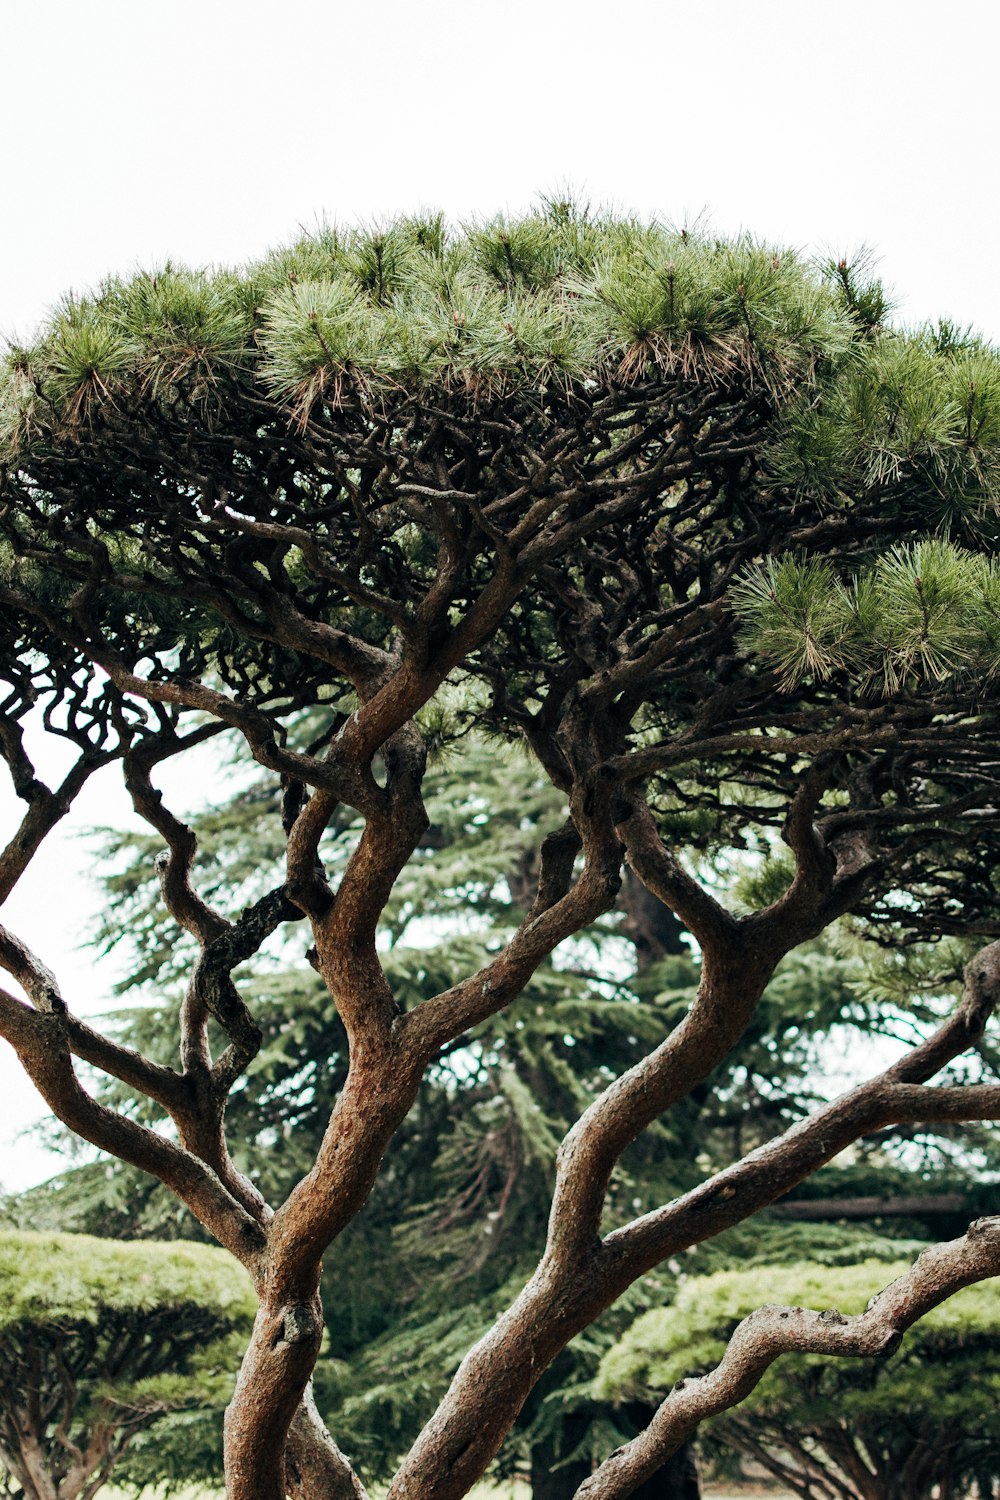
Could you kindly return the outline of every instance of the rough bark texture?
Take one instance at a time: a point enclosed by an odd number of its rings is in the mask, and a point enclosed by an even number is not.
[[[286,1454],[286,1483],[291,1500],[365,1500],[365,1491],[352,1469],[349,1458],[340,1451],[319,1415],[310,1385],[306,1391],[290,1425]]]
[[[743,1321],[732,1335],[723,1360],[710,1375],[678,1382],[641,1435],[614,1453],[578,1490],[579,1500],[615,1500],[636,1493],[639,1485],[680,1448],[706,1417],[729,1409],[749,1394],[775,1359],[791,1351],[829,1354],[833,1357],[883,1356],[893,1351],[910,1325],[957,1290],[1000,1273],[1000,1218],[976,1220],[961,1239],[926,1250],[908,1271],[871,1300],[864,1314],[845,1316],[834,1308],[819,1312],[799,1308],[763,1307]]]

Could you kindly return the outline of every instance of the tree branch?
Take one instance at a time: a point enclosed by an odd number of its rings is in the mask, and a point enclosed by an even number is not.
[[[160,834],[168,846],[167,852],[158,856],[156,866],[164,903],[174,920],[203,946],[224,934],[231,924],[199,897],[191,885],[191,870],[197,850],[197,841],[192,829],[170,812],[151,780],[152,766],[219,733],[224,726],[215,721],[183,737],[159,737],[132,750],[124,758],[125,785],[137,814]]]
[[[221,1183],[219,1177],[197,1157],[151,1130],[95,1101],[82,1089],[73,1069],[64,1010],[37,1011],[0,989],[0,1034],[13,1046],[36,1088],[61,1122],[90,1143],[158,1178],[180,1197],[215,1238],[232,1252],[254,1276],[265,1243],[260,1226]]]
[[[980,1119],[1000,1116],[1000,1084],[931,1089],[920,1084],[981,1039],[988,1019],[1000,999],[1000,941],[980,951],[966,967],[963,996],[956,1010],[934,1033],[877,1076],[858,1086],[673,1202],[609,1233],[603,1247],[618,1265],[614,1276],[628,1275],[622,1286],[687,1245],[698,1243],[771,1204],[856,1139],[884,1125],[916,1118]]]
[[[441,1048],[484,1018],[495,1013],[519,994],[542,961],[561,943],[612,907],[620,887],[620,846],[614,832],[591,822],[582,841],[585,857],[584,867],[574,886],[566,890],[579,840],[575,823],[548,836],[543,845],[536,900],[503,950],[477,973],[422,1003],[396,1023],[401,1042],[429,1061]]]
[[[703,948],[726,946],[733,940],[738,922],[703,886],[686,872],[678,860],[663,844],[647,803],[633,794],[629,799],[629,813],[618,823],[618,832],[623,841],[629,863],[645,887],[679,917]]]
[[[12,733],[13,726],[3,725],[4,749],[18,796],[28,801],[29,806],[17,830],[0,855],[0,906],[5,902],[46,836],[68,812],[77,795],[93,772],[117,758],[121,751],[83,753],[54,792],[35,777],[34,768],[20,744],[20,735]]]
[[[777,1357],[790,1352],[825,1354],[834,1357],[883,1357],[896,1351],[904,1333],[915,1321],[962,1288],[1000,1273],[1000,1216],[976,1220],[961,1239],[924,1250],[911,1269],[876,1296],[864,1313],[847,1317],[834,1310],[821,1312],[771,1306],[759,1309],[742,1322],[731,1337],[723,1360],[710,1374],[677,1383],[643,1433],[610,1456],[576,1491],[576,1500],[622,1500],[675,1453],[705,1419],[733,1407],[748,1396]]]
[[[686,1032],[692,1012],[657,1052],[609,1088],[574,1127],[561,1148],[546,1251],[528,1285],[461,1364],[448,1392],[392,1482],[388,1500],[405,1500],[416,1483],[436,1484],[442,1500],[458,1498],[486,1468],[544,1368],[569,1341],[639,1277],[668,1256],[716,1234],[765,1207],[873,1127],[914,1111],[922,1118],[929,1101],[940,1094],[942,1112],[955,1119],[963,1108],[973,1119],[1000,1112],[1000,1085],[955,1089],[912,1088],[910,1080],[925,1076],[977,1040],[1000,993],[1000,942],[981,951],[967,967],[965,991],[954,1016],[901,1061],[675,1201],[597,1240],[597,1229],[607,1175],[618,1152],[637,1134],[636,1119],[652,1118],[669,1084],[686,1094],[694,1061],[685,1056],[687,1046],[696,1045],[700,1064],[705,1063],[705,1039]],[[717,996],[735,1006],[741,979],[739,952],[729,955]],[[496,1391],[486,1422],[471,1393],[486,1385]],[[725,1025],[728,1004],[720,1003],[715,1025]],[[668,1060],[658,1080],[655,1071],[660,1053]]]

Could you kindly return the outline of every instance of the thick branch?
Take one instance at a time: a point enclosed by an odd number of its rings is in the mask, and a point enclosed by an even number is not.
[[[717,1368],[705,1376],[680,1382],[663,1402],[645,1431],[611,1455],[576,1491],[577,1500],[623,1500],[682,1446],[703,1420],[735,1406],[752,1392],[770,1365],[783,1354],[791,1352],[822,1354],[832,1357],[872,1357],[889,1355],[898,1347],[905,1329],[960,1289],[1000,1273],[1000,1217],[976,1220],[963,1238],[925,1250],[911,1269],[875,1297],[864,1313],[847,1317],[833,1310],[823,1312],[768,1306],[755,1311],[737,1327]]]
[[[348,1458],[341,1451],[330,1435],[317,1409],[310,1384],[291,1422],[286,1449],[286,1475],[293,1500],[368,1500],[367,1492],[354,1471]]]
[[[604,1241],[605,1252],[619,1263],[615,1276],[627,1276],[623,1286],[678,1250],[711,1237],[774,1202],[858,1138],[885,1125],[913,1119],[962,1120],[988,1119],[1000,1116],[1000,1085],[933,1088],[919,1085],[981,1039],[989,1017],[1000,998],[1000,943],[993,943],[976,955],[967,967],[962,999],[954,1014],[931,1035],[885,1071],[842,1096],[680,1198],[610,1233]]]
[[[316,920],[325,915],[333,904],[333,894],[319,858],[319,844],[338,804],[338,799],[329,791],[317,790],[305,802],[292,821],[287,838],[286,855],[287,893],[307,916]]]
[[[95,1101],[82,1088],[74,1072],[63,1010],[38,1011],[0,990],[0,1033],[14,1048],[36,1088],[62,1123],[93,1145],[157,1177],[182,1199],[205,1227],[255,1275],[264,1239],[255,1221],[223,1186],[217,1175],[198,1158],[153,1131]]]
[[[736,932],[736,920],[684,868],[663,843],[648,805],[637,797],[632,797],[628,816],[618,824],[618,832],[624,843],[629,863],[643,884],[685,924],[703,948],[726,944]]]
[[[612,907],[621,884],[620,862],[621,850],[617,837],[609,830],[591,826],[584,841],[585,865],[576,883],[566,890],[579,840],[574,826],[560,829],[543,841],[537,893],[531,908],[504,949],[480,971],[423,1003],[396,1023],[403,1042],[427,1059],[472,1026],[501,1009],[520,993],[534,972],[559,944],[579,931]]]
[[[170,1115],[175,1116],[189,1105],[189,1098],[183,1077],[172,1069],[153,1062],[134,1049],[116,1043],[96,1031],[77,1017],[67,1012],[65,1019],[65,1034],[73,1055],[124,1083],[128,1087],[160,1104]]]
[[[570,1339],[610,1305],[638,1277],[670,1255],[720,1232],[772,1203],[857,1138],[887,1121],[939,1111],[948,1118],[991,1118],[1000,1112],[1000,1086],[935,1089],[910,1084],[980,1039],[990,1009],[1000,995],[1000,943],[984,949],[968,966],[963,1000],[952,1018],[897,1064],[671,1204],[597,1240],[593,1215],[600,1212],[608,1163],[615,1146],[639,1133],[635,1122],[649,1111],[647,1092],[641,1085],[648,1061],[609,1089],[572,1130],[562,1150],[546,1255],[521,1295],[461,1364],[448,1392],[392,1483],[389,1500],[402,1500],[421,1484],[439,1500],[457,1500],[488,1465],[543,1370]],[[485,1422],[472,1393],[488,1386],[498,1392]],[[689,1017],[663,1046],[676,1042],[682,1058]],[[730,973],[739,978],[738,955],[731,956]]]
[[[24,943],[6,928],[0,927],[0,965],[16,979],[39,1012],[62,1016],[66,1038],[71,1051],[77,1056],[158,1102],[171,1113],[186,1104],[186,1091],[183,1078],[172,1070],[149,1060],[133,1049],[122,1046],[104,1037],[68,1012],[55,976]]]

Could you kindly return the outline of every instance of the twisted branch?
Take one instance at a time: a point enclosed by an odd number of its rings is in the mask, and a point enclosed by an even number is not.
[[[835,1310],[817,1312],[799,1308],[767,1306],[752,1313],[734,1330],[721,1363],[708,1375],[678,1382],[642,1433],[615,1452],[577,1489],[575,1500],[622,1500],[666,1462],[707,1418],[727,1410],[747,1398],[773,1362],[788,1352],[811,1353],[839,1357],[884,1357],[896,1351],[906,1330],[927,1312],[964,1287],[1000,1274],[1000,1216],[975,1220],[962,1238],[926,1249],[910,1269],[876,1296],[862,1315],[845,1316]]]

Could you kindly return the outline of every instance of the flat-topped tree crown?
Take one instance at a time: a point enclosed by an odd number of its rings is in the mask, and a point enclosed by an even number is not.
[[[996,1104],[988,1086],[926,1090],[925,1081],[980,1036],[993,1000],[995,950],[975,961],[956,1017],[851,1103],[745,1167],[734,1193],[684,1200],[602,1235],[604,1192],[620,1152],[656,1118],[700,1085],[739,1040],[779,959],[849,912],[886,941],[997,933],[997,583],[992,554],[997,525],[1000,383],[995,352],[945,327],[905,336],[886,327],[881,290],[844,262],[824,268],[748,238],[726,241],[555,204],[537,215],[450,230],[439,218],[398,221],[373,231],[321,231],[243,271],[144,273],[63,305],[33,347],[12,353],[3,380],[0,652],[6,684],[0,742],[26,815],[0,861],[3,897],[93,770],[119,760],[133,804],[166,846],[158,864],[163,903],[194,944],[174,1068],[136,1054],[76,1020],[43,962],[6,934],[0,956],[33,1003],[2,997],[4,1028],[50,1105],[73,1130],[165,1181],[255,1276],[262,1308],[231,1413],[228,1461],[233,1496],[277,1500],[284,1437],[304,1494],[314,1469],[336,1500],[361,1484],[318,1429],[305,1390],[320,1339],[319,1257],[365,1201],[385,1150],[436,1056],[519,996],[542,962],[616,903],[625,866],[698,942],[702,981],[685,1019],[586,1109],[561,1147],[546,1247],[535,1278],[466,1361],[391,1492],[443,1500],[465,1494],[494,1454],[542,1370],[579,1329],[663,1255],[755,1212],[875,1121],[981,1117]],[[530,886],[523,919],[480,969],[405,1007],[380,960],[380,926],[407,865],[431,845],[421,791],[427,751],[461,746],[469,727],[524,742],[559,793],[563,811],[513,878]],[[262,1044],[252,999],[232,977],[276,933],[301,920],[310,925],[310,958],[338,1009],[349,1060],[315,1164],[282,1205],[268,1205],[228,1155],[225,1102]],[[156,766],[225,730],[235,731],[281,787],[281,863],[262,897],[238,914],[199,869],[197,838],[155,787]],[[77,1085],[73,1057],[106,1071],[173,1121],[173,1134],[99,1106]],[[731,910],[703,873],[716,853],[749,850],[765,858],[757,909]],[[21,732],[33,714],[77,747],[77,760],[55,791],[38,780]]]
[[[60,548],[77,541],[77,579],[95,567],[94,546],[108,546],[107,583],[120,576],[122,648],[155,659],[184,641],[181,672],[210,668],[253,697],[274,681],[293,686],[302,662],[276,636],[262,589],[279,548],[283,590],[307,616],[340,623],[347,604],[351,639],[384,646],[390,632],[428,635],[417,607],[435,573],[446,526],[468,529],[470,495],[489,515],[474,555],[452,585],[451,607],[467,605],[511,533],[559,555],[564,549],[537,503],[568,485],[579,493],[571,509],[579,525],[595,507],[614,505],[656,449],[658,480],[680,482],[697,464],[712,473],[746,446],[742,429],[759,430],[776,395],[850,344],[852,323],[838,297],[793,258],[750,243],[715,244],[630,221],[541,217],[446,235],[439,222],[401,222],[379,232],[311,237],[240,275],[164,268],[65,305],[36,346],[10,356],[3,398],[3,445]],[[358,647],[343,660],[355,676],[377,680],[379,657]],[[231,617],[228,629],[204,589],[223,576]],[[248,522],[282,531],[248,537]],[[238,666],[229,647],[233,627],[241,641]]]
[[[217,1249],[196,1245],[109,1241],[69,1234],[39,1234],[0,1231],[0,1359],[5,1378],[0,1389],[0,1475],[27,1500],[88,1500],[102,1489],[134,1439],[169,1414],[199,1408],[218,1414],[232,1389],[231,1370],[254,1318],[254,1291],[242,1271]]]

